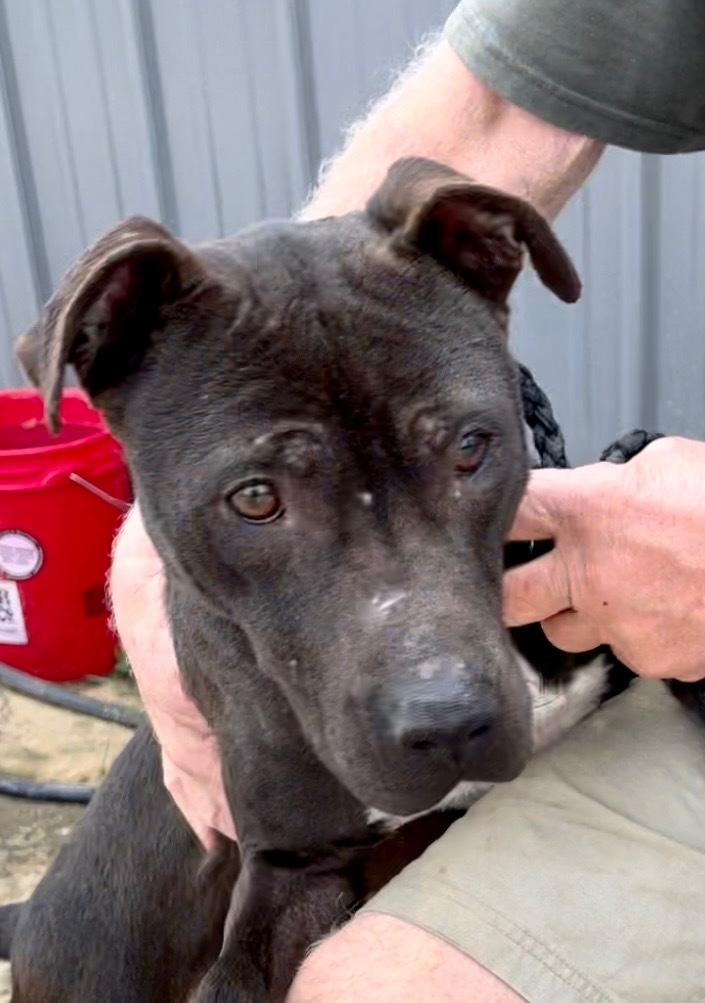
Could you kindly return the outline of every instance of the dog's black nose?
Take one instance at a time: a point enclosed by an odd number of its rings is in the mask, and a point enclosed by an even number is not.
[[[451,672],[444,672],[442,666],[429,678],[414,678],[386,687],[372,698],[368,711],[376,739],[384,744],[391,744],[409,751],[442,754],[461,764],[481,754],[492,740],[499,713],[498,700],[488,686],[481,682],[475,683],[458,673],[458,663],[454,661]]]

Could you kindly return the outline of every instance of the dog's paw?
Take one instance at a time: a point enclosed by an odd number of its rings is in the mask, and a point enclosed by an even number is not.
[[[529,666],[522,666],[531,693],[533,705],[533,744],[535,753],[555,743],[598,708],[607,686],[608,670],[604,656],[600,654],[593,662],[576,670],[571,679],[565,683],[543,684]]]
[[[245,1003],[249,1003],[249,998],[242,995],[234,984],[231,977],[230,966],[221,958],[213,964],[199,984],[197,989],[193,995],[191,1003]]]
[[[213,964],[197,987],[190,1003],[271,1003],[271,995],[262,976],[243,954],[238,963],[224,954]]]

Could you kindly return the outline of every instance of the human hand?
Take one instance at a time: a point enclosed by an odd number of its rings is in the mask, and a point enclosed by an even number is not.
[[[705,678],[705,443],[678,438],[657,439],[626,464],[601,463],[569,470],[544,469],[533,472],[509,538],[516,540],[554,539],[554,550],[525,565],[509,570],[504,577],[504,619],[509,627],[540,621],[550,642],[567,651],[585,651],[606,643],[624,663],[640,675],[693,681]]]
[[[217,743],[200,712],[183,690],[163,603],[164,574],[161,562],[144,528],[138,506],[135,505],[124,522],[115,545],[110,584],[115,624],[135,676],[148,716],[161,747],[164,781],[172,797],[205,847],[213,847],[215,829],[234,839],[235,831],[224,791]]]

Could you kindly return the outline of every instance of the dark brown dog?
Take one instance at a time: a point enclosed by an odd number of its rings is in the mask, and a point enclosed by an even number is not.
[[[508,781],[519,775],[533,748],[552,734],[533,721],[528,677],[500,617],[503,539],[523,492],[528,466],[516,369],[506,346],[509,294],[527,251],[542,282],[565,301],[578,299],[579,280],[551,230],[530,206],[427,160],[398,161],[364,212],[318,222],[267,224],[192,251],[155,222],[135,217],[111,230],[78,262],[20,347],[21,359],[45,396],[48,422],[56,428],[64,367],[70,365],[125,447],[145,522],[166,568],[168,611],[181,673],[221,744],[226,791],[239,830],[241,873],[235,846],[225,844],[204,869],[200,850],[162,787],[157,746],[145,728],[126,747],[78,828],[28,904],[0,912],[6,947],[12,935],[13,1003],[136,1003],[196,1000],[281,1001],[307,948],[448,824],[452,816],[425,818],[388,839],[387,829],[440,805],[466,804],[480,783]],[[585,687],[577,718],[599,700],[602,675]]]

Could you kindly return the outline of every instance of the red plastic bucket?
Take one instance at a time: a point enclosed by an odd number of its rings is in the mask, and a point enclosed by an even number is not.
[[[53,436],[43,423],[43,403],[35,389],[0,391],[0,661],[46,680],[65,681],[90,674],[105,675],[115,667],[117,640],[111,630],[106,600],[106,583],[113,539],[131,493],[129,480],[121,449],[80,390],[65,390],[61,407],[62,429]]]

